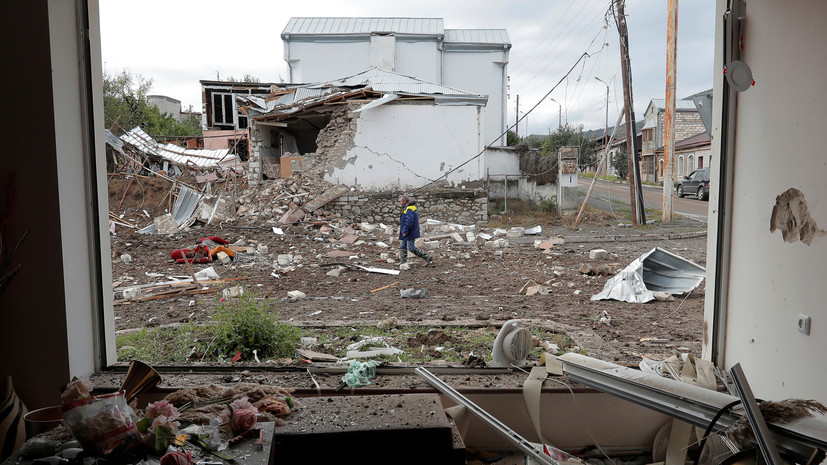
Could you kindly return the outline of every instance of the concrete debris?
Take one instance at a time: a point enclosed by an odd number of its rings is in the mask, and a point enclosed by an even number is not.
[[[521,227],[512,227],[506,232],[506,236],[510,238],[512,238],[521,237],[525,235],[525,228]]]
[[[196,215],[196,219],[208,225],[228,220],[234,216],[234,207],[228,200],[223,197],[209,196],[204,196],[199,205]]]
[[[582,263],[579,269],[579,273],[586,275],[595,275],[600,276],[607,275],[611,275],[612,271],[610,265],[606,264],[599,264],[595,266],[589,263]]]
[[[216,258],[219,260],[222,265],[228,265],[232,263],[232,260],[229,255],[225,252],[221,251],[216,254]]]
[[[398,319],[395,317],[391,317],[384,319],[378,323],[377,324],[377,328],[383,330],[385,330],[398,326]]]
[[[590,259],[595,260],[602,260],[608,258],[608,252],[604,249],[593,249],[589,251],[589,253]]]
[[[256,252],[263,255],[268,253],[268,248],[267,246],[262,244],[258,244],[256,248]]]
[[[318,342],[318,338],[314,337],[301,337],[300,340],[300,345],[305,348],[314,346],[319,343]]]
[[[359,224],[360,229],[366,232],[366,233],[370,233],[374,231],[377,227],[367,222],[363,222]]]
[[[455,242],[464,242],[464,241],[461,235],[457,233],[453,233],[452,232],[451,237]]]
[[[530,228],[526,229],[524,232],[525,235],[538,235],[542,234],[543,229],[541,225],[537,225],[537,226]]]
[[[381,242],[376,242],[376,244],[375,245],[381,248],[387,248],[391,247],[389,245],[385,243],[380,241]]]
[[[426,289],[419,289],[410,288],[406,289],[400,289],[400,297],[405,298],[413,298],[415,299],[424,298],[426,294]]]
[[[292,224],[297,223],[303,220],[306,214],[303,209],[297,207],[291,209],[286,213],[282,217],[279,222],[283,224]]]
[[[660,301],[667,302],[671,302],[675,300],[674,296],[667,292],[663,292],[657,291],[652,293],[655,300]]]
[[[132,262],[132,256],[128,254],[123,254],[120,256],[120,260],[124,263],[127,264],[131,262]]]
[[[499,249],[503,249],[509,246],[509,241],[505,239],[496,239],[496,240],[484,242],[484,246],[486,248]]]
[[[359,238],[357,235],[349,234],[341,238],[339,241],[346,244],[352,244],[356,242]]]
[[[499,228],[496,228],[493,232],[493,236],[507,236],[507,230]]]
[[[244,292],[243,287],[239,286],[233,286],[235,287],[226,288],[222,290],[222,298],[230,298],[243,296]]]
[[[277,257],[277,262],[279,266],[285,266],[290,264],[294,262],[294,258],[292,254],[279,254]]]
[[[550,294],[550,290],[546,287],[539,284],[532,280],[528,280],[524,286],[520,289],[519,293],[528,296],[539,294],[540,295],[546,295]]]
[[[305,293],[301,291],[297,290],[291,290],[293,291],[288,291],[287,296],[288,298],[293,299],[300,299],[305,298],[307,297]]]
[[[308,202],[304,206],[304,210],[308,212],[312,212],[332,201],[339,198],[342,195],[350,191],[350,189],[346,186],[338,185],[325,191],[314,199]]]
[[[476,237],[474,233],[469,231],[469,232],[466,233],[466,241],[470,243],[475,241]]]
[[[167,213],[167,214],[154,218],[153,223],[159,234],[176,234],[179,230],[178,225],[175,220],[171,213]]]
[[[340,276],[342,272],[346,270],[346,268],[342,266],[336,266],[338,267],[332,269],[325,274],[328,276],[334,277],[338,277]]]
[[[478,234],[478,238],[479,237],[487,241],[487,240],[491,240],[493,237],[492,235],[485,233],[481,232]]]
[[[440,248],[440,244],[439,241],[423,241],[420,247],[426,250],[435,250]]]
[[[284,235],[283,229],[281,228],[273,227],[272,229],[275,234],[280,235]]]
[[[200,281],[203,280],[214,280],[219,279],[219,275],[215,271],[213,267],[209,267],[199,271],[195,273],[195,278]]]
[[[352,252],[341,250],[334,250],[327,253],[323,255],[328,258],[348,258],[354,255]]]
[[[554,245],[555,244],[551,241],[534,240],[534,246],[536,249],[543,250],[550,250]]]
[[[407,263],[401,263],[399,266],[399,270],[401,271],[405,271],[410,269],[410,265]]]

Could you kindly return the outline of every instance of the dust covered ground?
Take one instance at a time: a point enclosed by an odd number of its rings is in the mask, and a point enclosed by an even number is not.
[[[342,218],[324,218],[324,222],[278,225],[280,214],[244,216],[208,226],[196,224],[191,229],[171,235],[144,235],[116,224],[116,235],[111,237],[116,329],[120,333],[144,327],[160,327],[191,322],[208,323],[218,304],[218,295],[224,287],[243,286],[247,293],[281,300],[278,309],[282,320],[305,327],[373,325],[393,317],[398,326],[421,326],[423,334],[429,329],[452,326],[475,327],[500,326],[505,321],[518,318],[531,325],[567,334],[575,343],[571,349],[623,365],[636,365],[643,356],[661,360],[677,351],[701,354],[705,281],[691,293],[669,302],[655,301],[643,304],[590,300],[612,275],[651,248],[661,247],[705,267],[706,261],[705,224],[682,218],[671,224],[633,228],[618,226],[619,219],[591,210],[577,231],[569,227],[571,219],[517,215],[493,215],[488,224],[477,224],[474,232],[494,233],[496,228],[543,226],[542,236],[509,237],[506,248],[492,248],[465,241],[459,242],[447,236],[439,240],[432,265],[426,268],[418,257],[410,257],[411,268],[395,276],[344,268],[338,276],[330,276],[331,263],[340,262],[398,270],[396,224],[392,225],[392,234],[377,225],[360,226]],[[217,235],[232,244],[250,247],[250,253],[237,253],[232,264],[193,264],[194,272],[212,266],[222,279],[241,278],[233,282],[209,286],[213,292],[140,301],[121,301],[124,287],[167,281],[169,277],[189,277],[188,267],[170,259],[172,250],[193,246],[199,238]],[[171,183],[159,178],[110,179],[110,211],[122,221],[142,227],[169,209]],[[206,382],[234,381],[277,382],[292,388],[311,389],[319,380],[324,388],[336,387],[340,376],[312,378],[291,373],[289,368],[307,366],[299,359],[279,362],[285,377],[275,381],[272,374],[256,374],[257,365],[242,365],[249,370],[241,374],[213,374]],[[518,379],[487,378],[479,380],[463,377],[451,381],[467,386],[519,387],[523,376]],[[530,279],[550,290],[548,295],[524,295],[519,292]],[[566,241],[545,252],[534,247],[535,240],[561,236]],[[425,299],[401,299],[399,291],[406,288],[425,289]],[[608,265],[609,275],[581,274],[583,265]],[[413,376],[397,382],[391,387],[412,388],[425,386]],[[589,250],[604,249],[610,254],[605,260],[590,260]],[[244,192],[245,186],[215,186],[216,190]],[[182,386],[192,384],[173,374],[169,385]],[[423,231],[423,236],[448,235],[434,227]],[[303,291],[305,298],[287,299],[288,291]],[[340,239],[348,235],[358,235],[357,243],[343,243]],[[422,221],[429,219],[427,205],[419,205]],[[349,252],[344,256],[328,256],[332,251]],[[281,227],[283,234],[274,233],[273,226]]]

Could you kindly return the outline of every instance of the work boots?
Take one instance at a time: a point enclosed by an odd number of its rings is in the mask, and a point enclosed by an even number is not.
[[[405,248],[400,248],[399,251],[400,264],[405,264],[407,261],[408,250]]]
[[[428,253],[421,249],[418,249],[418,248],[413,251],[415,255],[424,260],[425,260],[425,265],[423,266],[429,266],[432,261],[432,257]]]

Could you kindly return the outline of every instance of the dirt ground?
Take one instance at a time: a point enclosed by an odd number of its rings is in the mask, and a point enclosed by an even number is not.
[[[675,296],[675,301],[632,304],[614,301],[590,301],[590,297],[600,291],[609,278],[643,253],[658,246],[705,267],[706,263],[705,225],[685,218],[668,225],[654,224],[641,229],[619,226],[619,219],[591,211],[577,230],[569,229],[570,219],[529,217],[525,215],[494,215],[488,224],[477,224],[474,231],[494,234],[496,228],[543,225],[543,235],[508,238],[509,246],[501,250],[443,237],[428,268],[416,257],[409,258],[412,267],[396,276],[346,269],[337,277],[329,276],[330,263],[341,262],[398,270],[397,256],[396,224],[392,236],[380,227],[370,230],[342,219],[329,220],[327,235],[315,224],[278,225],[279,218],[241,217],[209,226],[195,224],[193,228],[173,235],[143,235],[116,224],[116,235],[111,237],[116,327],[119,332],[191,322],[207,322],[218,301],[215,294],[225,287],[240,285],[253,294],[281,299],[279,310],[282,320],[306,327],[373,325],[394,316],[398,325],[420,325],[424,331],[444,326],[497,327],[509,319],[521,319],[529,325],[565,333],[575,341],[577,349],[593,357],[626,365],[636,365],[643,356],[661,360],[677,351],[701,354],[705,282],[687,296]],[[232,264],[194,264],[195,272],[211,265],[221,278],[244,278],[234,282],[211,286],[215,293],[133,302],[121,300],[124,287],[167,281],[168,277],[188,277],[188,267],[170,260],[172,250],[193,246],[200,237],[218,236],[232,244],[251,247],[251,253],[237,253]],[[142,227],[169,209],[171,183],[159,178],[110,179],[110,211],[120,220]],[[521,295],[520,290],[530,279],[550,290],[548,295]],[[534,247],[535,240],[561,236],[566,242],[554,246],[548,253]],[[582,265],[608,265],[609,275],[587,275],[580,272]],[[250,381],[256,373],[215,375],[215,381]],[[425,299],[400,299],[399,289],[426,289]],[[300,384],[294,388],[313,388],[317,380],[304,375],[284,382]],[[604,249],[610,254],[606,260],[590,260],[589,250]],[[305,298],[287,299],[288,292],[296,289],[306,294]],[[291,263],[278,265],[279,254],[292,254]],[[339,240],[350,233],[359,237],[357,242],[348,244]],[[346,251],[350,257],[328,257],[331,251]],[[420,207],[422,221],[428,220],[427,205]],[[477,383],[495,385],[501,381],[488,378]],[[465,378],[456,380],[470,387],[476,382]],[[445,233],[431,229],[424,236]],[[273,232],[273,226],[280,226],[284,234]],[[332,377],[329,383],[335,386],[339,377]],[[188,385],[179,379],[170,384]]]

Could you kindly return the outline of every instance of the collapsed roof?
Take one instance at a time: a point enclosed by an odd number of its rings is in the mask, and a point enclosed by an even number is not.
[[[160,144],[138,126],[130,131],[120,136],[121,140],[136,150],[148,156],[154,156],[182,166],[186,166],[201,169],[206,169],[220,167],[229,167],[235,165],[238,157],[227,149],[217,149],[213,150],[201,149],[186,149],[173,144]]]
[[[249,95],[237,96],[238,101],[245,105],[241,110],[258,121],[277,120],[293,116],[297,116],[307,109],[336,102],[364,98],[378,99],[371,102],[356,111],[360,111],[399,99],[432,101],[435,105],[470,105],[485,106],[489,96],[473,94],[454,88],[375,67],[362,72],[335,80],[299,86],[274,92],[266,98]]]

